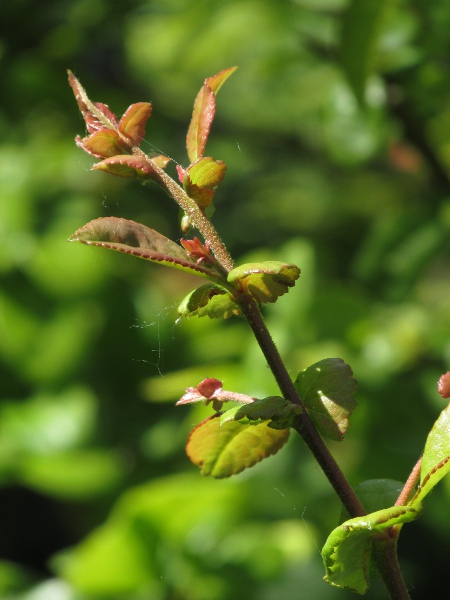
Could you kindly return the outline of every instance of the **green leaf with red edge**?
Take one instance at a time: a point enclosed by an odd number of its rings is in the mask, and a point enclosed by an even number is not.
[[[247,263],[232,270],[228,275],[228,282],[238,286],[252,296],[257,302],[262,303],[275,302],[280,296],[289,291],[289,288],[294,286],[296,281],[300,275],[300,270],[297,266],[277,261],[267,261],[256,263]]]
[[[138,147],[145,136],[145,127],[147,121],[151,115],[152,109],[151,103],[145,102],[142,102],[133,104],[126,110],[119,123],[119,131],[128,137],[129,137]]]
[[[92,168],[92,170],[99,170],[121,177],[126,178],[137,177],[147,179],[153,179],[158,183],[159,179],[150,161],[138,156],[127,154],[116,155],[95,164]]]
[[[414,508],[407,506],[393,506],[389,508],[377,511],[365,516],[347,520],[331,532],[322,550],[322,556],[326,572],[325,581],[336,587],[347,589],[360,594],[365,594],[370,585],[370,579],[372,546],[373,540],[388,536],[388,529],[394,526],[413,521],[419,516],[420,512]]]
[[[191,260],[180,246],[156,231],[136,222],[116,217],[107,217],[93,220],[78,230],[70,237],[68,241],[76,241],[93,246],[101,247],[132,255],[153,262],[185,271],[206,278],[222,280],[221,275],[212,268],[208,268]]]
[[[254,465],[263,459],[276,453],[288,441],[290,429],[276,430],[269,427],[266,422],[257,425],[243,424],[236,421],[229,421],[220,426],[220,415],[214,415],[201,423],[192,430],[187,443],[186,450],[190,459],[196,466],[200,467],[202,475],[210,475],[215,478],[224,478],[238,473]]]
[[[206,316],[210,318],[227,318],[233,315],[239,316],[241,311],[230,292],[222,287],[215,284],[205,284],[188,294],[180,304],[177,309],[180,316],[188,317],[195,316],[201,317]]]
[[[312,420],[321,434],[334,440],[341,441],[349,425],[348,419],[356,406],[355,396],[357,385],[350,367],[341,358],[329,358],[318,362],[300,372],[295,381],[295,386]]]
[[[185,191],[201,208],[205,208],[211,204],[215,193],[215,189],[222,180],[225,174],[227,168],[224,162],[215,160],[211,157],[201,157],[184,172],[183,183]]]
[[[450,472],[450,403],[441,413],[430,432],[427,438],[422,459],[421,467],[420,484],[416,493],[409,503],[410,506],[418,507],[425,497],[445,475]]]
[[[102,129],[83,139],[78,136],[76,138],[76,144],[92,155],[98,158],[106,158],[125,154],[128,149],[117,133],[111,129]]]
[[[83,87],[79,81],[69,69],[68,72],[69,83],[73,91],[79,107],[85,121],[89,133],[93,133],[103,128],[117,129],[118,123],[116,115],[110,110],[108,106],[102,103],[93,103],[88,97]]]
[[[211,77],[206,79],[195,100],[192,118],[187,133],[186,144],[188,156],[191,163],[194,163],[198,158],[203,156],[204,151],[209,134],[212,122],[214,118],[216,105],[215,96],[226,79],[235,71],[237,67],[230,67]]]

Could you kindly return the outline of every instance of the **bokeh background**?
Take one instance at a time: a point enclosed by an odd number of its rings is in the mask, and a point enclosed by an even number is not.
[[[322,358],[339,356],[351,365],[359,382],[358,407],[345,442],[330,446],[352,484],[375,478],[405,479],[422,450],[427,432],[445,404],[435,391],[438,376],[450,368],[450,8],[446,0],[365,0],[350,4],[345,0],[72,0],[19,0],[2,4],[0,62],[0,597],[9,600],[202,600],[345,599],[353,596],[324,584],[319,550],[340,516],[339,502],[300,440],[295,438],[277,455],[229,481],[203,479],[184,454],[187,432],[210,410],[173,406],[184,390],[208,376],[222,379],[226,388],[264,398],[277,390],[245,323],[236,318],[223,322],[194,318],[177,323],[176,304],[198,283],[193,277],[121,255],[66,242],[69,235],[92,218],[111,215],[132,218],[179,240],[177,207],[155,187],[88,171],[93,162],[72,141],[85,128],[67,83],[66,68],[75,71],[93,100],[105,102],[119,115],[134,101],[152,101],[154,108],[143,149],[159,148],[186,167],[185,141],[193,100],[205,77],[236,64],[240,68],[221,90],[208,153],[228,163],[227,175],[216,196],[214,221],[237,262],[261,258],[291,261],[302,267],[302,276],[294,289],[264,314],[292,375]],[[415,598],[442,597],[450,550],[450,478],[446,478],[428,499],[422,519],[404,528],[399,545],[405,576]],[[367,598],[384,598],[383,588],[375,582]]]

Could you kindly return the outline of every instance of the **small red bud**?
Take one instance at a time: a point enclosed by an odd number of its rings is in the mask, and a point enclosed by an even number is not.
[[[439,394],[444,398],[450,398],[450,371],[448,371],[448,372],[442,375],[439,380],[437,385]]]

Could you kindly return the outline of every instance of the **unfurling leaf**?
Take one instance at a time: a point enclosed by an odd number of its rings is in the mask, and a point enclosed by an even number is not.
[[[90,101],[83,87],[79,81],[69,69],[68,73],[69,77],[69,83],[74,93],[79,108],[85,121],[87,130],[91,134],[103,128],[116,129],[118,126],[117,118],[107,105],[100,103],[95,103]]]
[[[351,369],[341,358],[330,358],[320,361],[300,372],[295,382],[296,388],[312,420],[321,434],[335,440],[342,440],[348,427],[348,419],[356,406],[355,395],[357,384]]]
[[[262,303],[275,302],[280,296],[289,291],[289,288],[294,286],[296,281],[300,275],[300,270],[297,266],[277,261],[268,261],[257,263],[248,263],[240,266],[232,270],[228,275],[228,282],[234,284],[238,284],[241,288],[252,296],[257,302]]]
[[[190,162],[193,163],[199,158],[203,156],[207,140],[209,135],[212,122],[214,118],[216,105],[215,96],[226,79],[235,71],[237,67],[233,67],[224,70],[216,75],[206,79],[195,100],[193,112],[187,135],[186,142],[187,151]]]
[[[408,504],[416,508],[425,497],[445,475],[450,472],[450,403],[441,413],[430,432],[427,438],[421,464],[420,484],[416,493]]]
[[[214,284],[205,284],[187,295],[178,307],[178,315],[186,317],[196,316],[200,317],[207,316],[211,318],[227,318],[233,315],[239,316],[242,312],[230,292],[218,285]]]
[[[117,155],[113,156],[93,165],[92,170],[99,170],[124,178],[138,177],[146,179],[153,179],[158,183],[159,179],[151,162],[142,157],[126,154],[124,155]]]
[[[438,382],[438,391],[440,395],[444,398],[450,398],[450,371],[441,376]]]
[[[255,401],[254,398],[246,395],[222,389],[222,382],[214,378],[207,378],[194,387],[187,388],[185,393],[175,405],[190,404],[203,401],[207,404],[211,402],[215,410],[221,410],[223,403],[231,401],[243,404],[249,404]]]
[[[221,424],[231,420],[238,421],[242,423],[249,423],[253,425],[263,422],[267,422],[269,427],[280,430],[289,428],[293,425],[296,417],[301,412],[302,408],[281,397],[272,396],[260,400],[256,400],[250,404],[233,408],[224,413],[221,417]]]
[[[145,136],[145,127],[147,121],[151,115],[152,107],[150,103],[145,102],[141,102],[132,105],[126,110],[119,123],[119,130],[125,135],[133,141],[135,145],[139,146]]]
[[[101,129],[84,138],[76,136],[75,141],[77,145],[90,154],[98,158],[106,158],[121,155],[127,152],[128,148],[118,134],[113,129]]]
[[[210,475],[215,478],[224,478],[238,473],[275,453],[288,441],[290,429],[276,430],[269,427],[266,422],[257,425],[243,424],[236,421],[230,421],[220,426],[220,418],[216,415],[201,423],[192,431],[187,442],[186,451],[191,461],[200,468],[202,475]]]
[[[215,189],[223,178],[227,167],[223,161],[217,161],[210,157],[202,157],[192,164],[183,173],[183,184],[186,192],[203,209],[210,205],[214,197]]]
[[[68,241],[77,241],[89,245],[102,247],[138,257],[153,262],[183,270],[193,274],[212,279],[221,280],[221,275],[213,269],[205,267],[193,261],[179,245],[156,231],[136,222],[116,217],[107,217],[93,220],[78,230],[70,237]]]
[[[415,520],[420,514],[418,510],[408,506],[392,506],[392,507],[346,521],[331,532],[322,550],[322,556],[326,572],[324,579],[330,584],[337,587],[347,589],[360,594],[365,594],[370,585],[371,556],[373,540],[387,535],[387,530],[391,527]]]

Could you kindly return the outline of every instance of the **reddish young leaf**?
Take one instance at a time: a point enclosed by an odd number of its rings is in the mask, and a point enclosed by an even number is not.
[[[88,136],[82,139],[80,136],[76,136],[75,141],[77,145],[90,154],[98,158],[106,158],[126,153],[128,149],[117,133],[113,130],[103,128]]]
[[[103,128],[108,128],[113,129],[117,128],[118,124],[117,118],[107,105],[100,103],[94,103],[90,101],[84,89],[81,84],[69,69],[68,73],[69,77],[69,83],[72,88],[80,110],[85,121],[88,132],[93,133]]]
[[[92,170],[100,170],[120,177],[129,178],[136,176],[147,179],[151,179],[154,178],[157,182],[155,171],[150,162],[140,157],[126,154],[124,155],[118,155],[107,158],[99,163],[95,164],[92,168]]]
[[[216,105],[215,96],[226,79],[235,71],[237,67],[232,67],[222,71],[215,75],[206,79],[195,100],[193,112],[186,139],[186,144],[188,156],[191,163],[195,162],[199,157],[203,156],[204,151],[209,134],[212,122],[214,118]]]
[[[138,147],[145,136],[145,127],[147,121],[151,115],[152,109],[152,104],[145,102],[139,102],[141,103],[132,104],[126,111],[120,120],[119,127],[120,132],[130,138]]]

